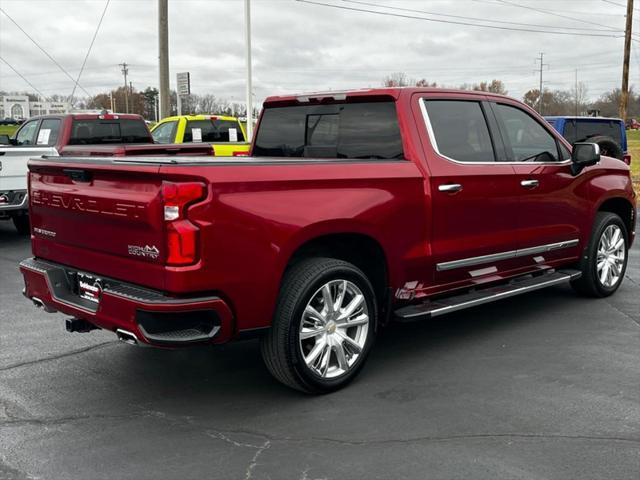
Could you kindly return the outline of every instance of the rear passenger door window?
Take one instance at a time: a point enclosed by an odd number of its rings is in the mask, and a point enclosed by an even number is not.
[[[548,162],[559,161],[558,145],[554,136],[536,120],[527,113],[516,107],[503,104],[494,104],[494,108],[498,122],[502,131],[502,135],[505,146],[508,161],[515,161]]]
[[[60,119],[44,119],[41,124],[38,134],[37,139],[37,145],[43,145],[52,146],[56,144],[58,137],[61,123]]]
[[[491,137],[483,109],[480,102],[472,101],[448,100],[425,100],[424,102],[429,122],[433,135],[434,145],[438,153],[455,161],[472,163],[477,162],[492,162],[496,159]]]

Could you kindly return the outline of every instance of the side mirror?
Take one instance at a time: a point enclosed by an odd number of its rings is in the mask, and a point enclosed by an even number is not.
[[[2,134],[4,135],[0,135],[0,145],[11,145],[10,137],[8,135]]]
[[[572,172],[575,176],[582,171],[585,167],[597,164],[600,160],[600,149],[599,144],[583,142],[578,142],[573,144],[572,157],[571,155],[572,164]]]

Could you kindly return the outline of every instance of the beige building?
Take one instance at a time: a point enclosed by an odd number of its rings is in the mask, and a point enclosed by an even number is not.
[[[8,118],[19,119],[25,119],[37,115],[68,113],[71,109],[70,105],[65,102],[36,102],[30,101],[28,96],[16,95],[10,95],[8,96],[0,97],[0,119]]]

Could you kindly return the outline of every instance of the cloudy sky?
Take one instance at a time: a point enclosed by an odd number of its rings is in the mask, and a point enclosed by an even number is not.
[[[251,0],[254,79],[254,92],[258,102],[269,94],[378,86],[385,76],[397,72],[451,86],[497,78],[504,81],[510,95],[520,98],[529,88],[537,88],[536,57],[544,51],[546,88],[572,89],[577,68],[579,81],[586,82],[591,99],[620,84],[626,0],[313,0]],[[78,73],[107,0],[0,0],[0,56],[45,95],[71,93],[74,83],[10,20],[9,16],[75,78]],[[191,71],[192,91],[241,101],[244,94],[243,0],[169,0],[169,29],[171,84],[174,88],[176,72]],[[119,63],[129,62],[129,78],[137,90],[158,84],[157,0],[111,0],[79,85],[93,95],[122,85]],[[631,64],[630,82],[640,88],[640,3],[636,6]],[[8,65],[0,60],[0,91],[33,90]],[[466,24],[488,25],[496,28],[479,27]]]

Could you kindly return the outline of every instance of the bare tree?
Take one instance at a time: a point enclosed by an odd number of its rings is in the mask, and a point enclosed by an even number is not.
[[[574,106],[574,115],[581,115],[585,113],[587,109],[588,103],[588,90],[587,85],[581,81],[576,84],[572,90],[572,94]]]
[[[494,78],[491,82],[481,82],[478,84],[473,85],[472,90],[487,92],[505,95],[508,93],[503,82]]]
[[[420,87],[437,87],[437,83],[435,82],[431,82],[431,83],[427,80],[423,78],[415,82],[415,86]]]
[[[211,94],[198,95],[198,112],[203,113],[212,114],[219,113],[219,104],[218,100],[215,95]]]
[[[401,87],[410,85],[410,81],[405,72],[396,72],[384,78],[383,82],[383,86],[388,87]]]

